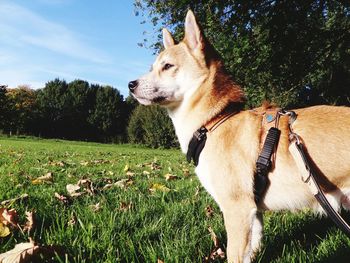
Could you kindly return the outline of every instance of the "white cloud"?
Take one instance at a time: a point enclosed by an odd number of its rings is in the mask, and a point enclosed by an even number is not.
[[[1,19],[0,30],[0,41],[17,48],[20,45],[31,45],[42,48],[68,56],[99,64],[110,63],[109,56],[100,50],[86,44],[79,35],[66,27],[57,23],[52,22],[25,8],[15,4],[6,2],[0,2],[0,15]]]

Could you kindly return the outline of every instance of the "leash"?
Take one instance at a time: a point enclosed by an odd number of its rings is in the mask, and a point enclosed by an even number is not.
[[[302,176],[302,181],[307,184],[311,192],[326,213],[339,228],[350,238],[350,227],[348,224],[341,216],[331,205],[327,199],[318,182],[317,176],[315,171],[310,163],[310,159],[302,142],[299,136],[291,131],[290,136],[290,142],[289,150],[294,159],[296,164],[300,171]]]

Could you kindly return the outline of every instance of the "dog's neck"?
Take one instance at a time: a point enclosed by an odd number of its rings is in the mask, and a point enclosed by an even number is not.
[[[175,129],[182,151],[186,153],[188,148],[188,144],[196,130],[210,121],[225,110],[230,105],[237,105],[237,110],[241,110],[245,99],[243,91],[225,72],[222,67],[221,62],[215,62],[218,64],[213,64],[210,68],[210,72],[208,77],[199,81],[195,87],[191,87],[192,90],[186,94],[181,104],[177,108],[168,109],[169,115],[173,122]]]

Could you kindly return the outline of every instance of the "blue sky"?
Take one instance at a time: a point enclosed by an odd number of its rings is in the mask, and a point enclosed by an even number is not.
[[[152,37],[153,31],[150,24],[140,24],[142,18],[134,15],[133,0],[29,0],[0,0],[0,84],[5,84],[12,88],[24,84],[29,85],[33,88],[42,88],[47,81],[59,78],[69,81],[76,79],[82,79],[94,84],[111,85],[120,90],[124,96],[128,96],[127,83],[148,71],[154,59],[151,49],[142,48],[137,45],[144,37],[143,32],[148,31],[148,37]]]

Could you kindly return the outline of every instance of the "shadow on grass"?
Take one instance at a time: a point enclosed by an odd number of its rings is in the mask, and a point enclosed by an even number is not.
[[[288,231],[284,232],[278,236],[273,236],[269,233],[270,237],[265,237],[263,241],[264,244],[263,251],[258,254],[255,263],[260,262],[262,263],[277,260],[283,263],[283,254],[286,247],[293,247],[293,244],[297,243],[300,247],[299,249],[303,250],[307,255],[315,252],[315,247],[317,247],[324,240],[329,239],[328,234],[332,235],[332,234],[336,235],[334,231],[336,227],[331,219],[324,217],[320,218],[316,217],[307,217],[311,220],[304,221],[303,224],[297,224]],[[335,251],[331,251],[329,254],[320,256],[321,258],[317,259],[312,255],[308,261],[308,262],[321,263],[342,263],[349,262],[349,256],[350,248],[348,244],[343,243]],[[343,212],[342,215],[347,222],[350,222],[350,213]]]

